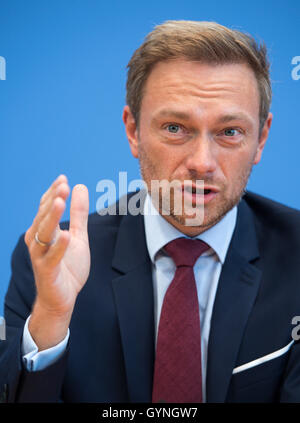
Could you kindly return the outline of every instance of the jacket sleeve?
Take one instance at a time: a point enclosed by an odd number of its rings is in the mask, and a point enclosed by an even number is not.
[[[29,254],[22,235],[13,253],[12,257],[11,266],[12,270],[10,283],[5,297],[4,310],[4,314],[6,326],[6,340],[0,341],[0,402],[55,402],[62,401],[61,392],[67,363],[68,351],[68,347],[62,356],[54,363],[43,370],[32,372],[28,371],[22,362],[22,355],[21,348],[24,325],[27,318],[30,314],[36,296],[35,284]]]

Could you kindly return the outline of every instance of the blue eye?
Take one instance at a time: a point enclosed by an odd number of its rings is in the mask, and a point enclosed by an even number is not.
[[[171,124],[167,126],[168,131],[172,133],[177,133],[179,130],[179,125],[173,124]]]
[[[236,131],[238,130],[231,128],[226,129],[224,130],[224,134],[227,136],[231,136],[229,137],[236,135]]]

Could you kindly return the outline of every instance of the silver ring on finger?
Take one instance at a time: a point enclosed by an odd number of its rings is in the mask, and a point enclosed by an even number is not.
[[[34,240],[35,238],[36,243],[40,245],[41,246],[45,247],[49,247],[53,244],[55,243],[55,238],[54,238],[49,242],[44,242],[40,240],[38,236],[38,232],[36,232],[35,235]]]

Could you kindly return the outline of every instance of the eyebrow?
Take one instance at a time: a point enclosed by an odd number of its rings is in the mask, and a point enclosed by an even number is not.
[[[171,109],[164,109],[157,113],[154,117],[155,120],[162,117],[172,116],[177,118],[186,120],[190,118],[190,114],[187,113],[182,111],[179,111]]]
[[[235,114],[230,114],[221,116],[218,120],[221,123],[225,123],[236,120],[242,120],[246,122],[251,124],[252,122],[252,120],[247,114],[243,113],[239,113]]]
[[[190,114],[183,111],[181,111],[170,109],[164,109],[159,112],[154,116],[154,120],[164,117],[172,116],[172,117],[184,120],[186,120],[190,119]],[[219,123],[227,123],[236,120],[242,120],[246,122],[251,124],[252,123],[252,119],[246,114],[242,112],[237,113],[228,114],[221,116],[218,120]]]

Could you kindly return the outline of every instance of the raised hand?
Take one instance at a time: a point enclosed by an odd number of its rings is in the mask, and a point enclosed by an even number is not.
[[[89,207],[88,189],[83,185],[75,186],[72,193],[70,215],[70,223],[69,230],[61,230],[58,225],[65,209],[66,203],[70,190],[66,176],[61,175],[54,182],[48,190],[42,197],[38,212],[31,226],[26,232],[25,239],[30,254],[37,291],[37,295],[29,323],[29,330],[40,351],[58,344],[66,335],[78,293],[84,285],[88,277],[90,266],[90,254],[87,230],[87,223]]]

